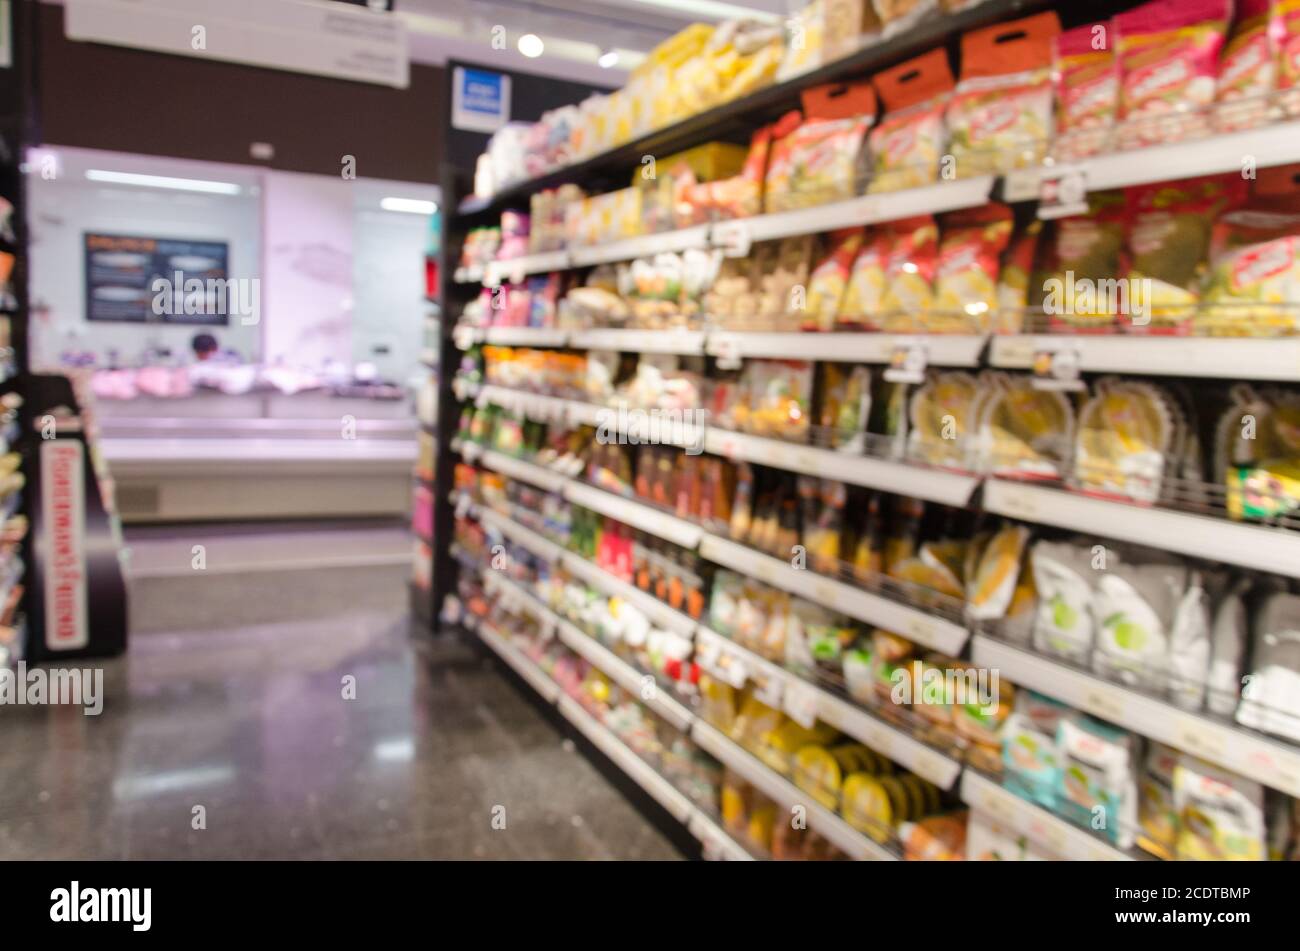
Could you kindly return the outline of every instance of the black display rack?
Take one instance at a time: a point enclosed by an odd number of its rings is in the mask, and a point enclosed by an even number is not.
[[[7,5],[12,64],[0,69],[0,192],[12,205],[13,242],[0,242],[0,249],[15,255],[11,299],[4,309],[9,320],[12,354],[1,391],[21,400],[9,446],[20,453],[24,483],[19,504],[10,515],[22,513],[29,527],[19,549],[24,568],[20,581],[24,592],[15,617],[25,636],[20,656],[31,663],[116,655],[125,650],[127,642],[126,594],[120,558],[120,531],[112,511],[111,489],[101,480],[90,415],[67,377],[32,374],[29,362],[30,276],[27,178],[43,170],[25,168],[28,147],[41,142],[37,91],[38,3],[22,0]]]

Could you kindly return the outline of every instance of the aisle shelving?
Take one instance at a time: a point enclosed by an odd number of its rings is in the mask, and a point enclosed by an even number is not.
[[[968,806],[987,815],[1046,851],[1063,859],[1081,861],[1128,861],[1147,857],[1129,853],[1006,789],[990,778],[968,769],[963,774],[961,784],[961,798]]]
[[[1088,713],[1127,728],[1293,796],[1300,796],[1300,749],[1197,712],[1180,709],[1172,703],[1134,690],[986,635],[977,635],[973,641],[972,660],[978,665],[999,670],[1004,677],[1018,685],[1043,692]]]
[[[835,813],[818,803],[809,795],[731,740],[717,729],[701,720],[695,720],[690,734],[698,745],[778,804],[789,814],[801,809],[806,817],[807,826],[817,832],[850,857],[859,860],[893,861],[900,857],[856,829]]]
[[[1089,372],[1267,381],[1300,381],[1300,337],[1263,338],[1146,336],[1135,334],[1026,334],[1022,335],[995,335],[990,340],[989,364],[996,368],[1028,370],[1032,368],[1037,354],[1069,352],[1076,360],[1080,371]]]
[[[1300,578],[1300,532],[1108,498],[1100,498],[1062,489],[991,477],[984,484],[983,505],[986,511],[1030,522],[1137,543],[1200,558]]]

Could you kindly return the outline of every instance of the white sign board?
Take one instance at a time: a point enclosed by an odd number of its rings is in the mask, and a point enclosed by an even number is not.
[[[66,0],[65,29],[68,39],[95,42],[404,88],[409,85],[408,39],[404,22],[393,14],[321,0]]]
[[[456,67],[453,76],[452,127],[461,130],[489,133],[496,131],[509,122],[511,99],[511,82],[509,76],[489,70],[466,67]]]

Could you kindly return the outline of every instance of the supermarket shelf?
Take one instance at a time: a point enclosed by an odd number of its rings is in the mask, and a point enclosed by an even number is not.
[[[482,623],[473,624],[479,637],[512,669],[548,702],[553,703],[559,698],[561,691],[559,686],[512,644]]]
[[[538,465],[511,457],[495,451],[481,449],[474,443],[466,442],[461,445],[461,454],[468,461],[477,461],[487,468],[509,477],[529,484],[550,492],[561,492],[568,481],[564,476]]]
[[[1134,543],[1219,562],[1300,578],[1300,533],[1144,505],[1089,496],[1065,490],[994,478],[985,481],[984,508],[991,513]]]
[[[959,656],[969,632],[964,626],[808,570],[796,569],[788,562],[756,551],[726,539],[705,533],[700,544],[700,553],[704,558],[752,577],[845,615],[894,632],[948,655]]]
[[[461,203],[456,213],[461,217],[482,215],[524,203],[532,193],[567,183],[601,179],[626,181],[629,171],[639,165],[644,155],[666,156],[717,138],[744,141],[757,123],[775,119],[789,109],[798,107],[800,91],[817,85],[870,74],[941,45],[951,38],[976,28],[1030,13],[1048,6],[1045,0],[986,0],[970,8],[941,16],[927,16],[909,29],[863,47],[842,58],[781,83],[775,83],[549,173],[507,185],[489,197],[470,197]]]
[[[477,511],[478,520],[482,523],[498,530],[502,534],[531,552],[538,557],[552,564],[558,564],[565,553],[560,546],[528,528],[490,509],[480,506]]]
[[[453,282],[460,284],[482,283],[487,270],[481,265],[457,267],[453,273]],[[436,303],[435,299],[429,298],[429,302]]]
[[[1111,189],[1242,170],[1243,157],[1253,157],[1256,168],[1292,163],[1296,158],[1296,142],[1300,140],[1300,121],[1285,121],[1254,129],[1126,151],[1117,151],[1068,164],[1069,168],[1082,170],[1087,188],[1091,191]],[[1043,176],[1060,170],[1044,167],[1014,172],[1007,175],[1004,185],[1004,198],[1014,201],[1037,197],[1039,184]]]
[[[693,718],[692,712],[652,681],[653,677],[638,670],[570,623],[560,620],[557,634],[563,643],[609,677],[622,688],[637,697],[646,706],[653,710],[677,730],[686,732]],[[646,691],[647,680],[652,687],[652,691]]]
[[[686,825],[696,810],[690,800],[590,714],[576,701],[568,696],[560,696],[557,708],[583,735],[678,821]]]
[[[710,427],[705,434],[704,451],[736,461],[744,461],[941,503],[961,507],[968,504],[979,482],[975,476],[809,446]]]
[[[961,798],[967,805],[997,820],[1008,829],[1020,834],[1036,845],[1064,859],[1080,861],[1127,861],[1136,858],[1041,807],[1010,792],[992,780],[968,769],[962,776]]]
[[[483,329],[481,339],[488,344],[511,346],[560,347],[565,345],[567,338],[566,331],[552,328],[495,326]]]
[[[1185,711],[1159,699],[1101,679],[1083,671],[981,634],[973,640],[973,662],[978,666],[998,669],[1008,680],[1057,698],[1079,709],[1226,768],[1234,772],[1294,796],[1300,795],[1300,748],[1193,712]]]
[[[726,861],[753,861],[757,858],[730,835],[709,816],[697,809],[688,824],[688,828],[692,835],[702,843],[704,858]]]
[[[726,244],[736,240],[740,248],[747,248],[750,243],[904,219],[915,215],[940,213],[985,205],[989,201],[995,181],[994,175],[938,183],[913,189],[864,195],[838,202],[732,220],[715,226],[715,244],[720,236]]]
[[[543,273],[567,269],[570,265],[568,251],[560,250],[521,256],[489,263],[483,271],[482,282],[493,287],[507,281],[519,283],[528,275]]]
[[[987,336],[983,335],[907,335],[867,332],[774,332],[716,331],[709,334],[706,347],[709,355],[742,358],[779,358],[861,363],[889,363],[897,350],[917,346],[925,350],[927,365],[951,367],[978,367]]]
[[[609,596],[620,598],[639,610],[658,626],[688,639],[693,639],[696,626],[695,621],[651,595],[605,571],[593,563],[575,553],[564,553],[563,564],[568,571]]]
[[[698,745],[781,806],[787,813],[795,807],[802,807],[806,812],[808,826],[851,857],[860,860],[897,860],[897,856],[848,824],[845,820],[816,802],[812,797],[743,749],[712,726],[697,719],[690,734]]]
[[[484,385],[479,388],[475,398],[478,405],[492,404],[507,410],[541,422],[567,422],[571,414],[571,401],[493,385]]]
[[[851,703],[748,650],[709,628],[701,626],[696,633],[697,655],[714,651],[729,657],[727,673],[731,675],[738,666],[748,679],[755,682],[765,703],[780,708],[786,695],[813,693],[815,697],[814,711],[817,718],[855,739],[907,769],[945,789],[952,789],[961,771],[961,764]]]
[[[704,249],[709,247],[709,225],[699,225],[684,229],[648,234],[595,246],[571,248],[568,253],[572,267],[584,267],[602,263],[624,261],[669,252],[678,252],[694,249]]]
[[[1244,380],[1300,381],[1300,338],[1250,338],[1147,336],[1132,334],[1098,335],[1048,335],[993,336],[990,349],[990,365],[1001,368],[1028,369],[1032,367],[1036,351],[1071,352],[1077,356],[1080,371],[1204,377]]]
[[[637,501],[610,493],[576,481],[568,481],[563,490],[565,496],[570,502],[619,521],[685,548],[692,549],[697,547],[703,534],[703,528]]]
[[[701,332],[675,329],[647,330],[609,328],[574,331],[569,334],[569,346],[579,349],[610,350],[632,352],[697,355],[703,352],[705,335]]]

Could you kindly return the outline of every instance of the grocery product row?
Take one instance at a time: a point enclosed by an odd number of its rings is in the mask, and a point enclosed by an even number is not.
[[[1011,170],[1202,137],[1226,130],[1250,129],[1300,112],[1294,50],[1300,41],[1300,16],[1288,0],[1152,0],[1103,21],[1087,22],[1085,11],[1063,10],[1069,30],[1052,10],[1014,20],[1004,19],[1017,5],[950,1],[900,5],[844,0],[817,0],[794,18],[798,30],[741,20],[689,27],[654,50],[622,90],[552,111],[533,124],[513,123],[496,133],[479,162],[475,191],[481,196],[535,190],[543,175],[597,156],[728,102],[737,102],[727,116],[746,113],[745,96],[769,84],[792,80],[787,101],[799,94],[803,111],[783,118],[765,133],[775,142],[791,138],[816,161],[782,157],[769,181],[773,207],[814,203],[862,192],[903,188],[950,177]],[[736,214],[759,198],[744,178],[722,168],[674,189],[671,198]],[[826,78],[832,85],[811,85],[808,71],[875,44],[881,55],[851,56]],[[935,48],[900,64],[895,49],[923,48],[927,39]],[[910,32],[904,45],[890,45],[889,38]],[[973,8],[973,15],[949,17],[956,8]],[[708,135],[708,124],[699,124],[689,134]],[[782,100],[770,97],[760,105],[768,111]]]
[[[531,331],[541,344],[561,345],[569,334],[589,330],[706,331],[1003,335],[1120,333],[1144,337],[1287,337],[1300,328],[1300,256],[1300,164],[1261,169],[1251,180],[1233,173],[1093,193],[1078,213],[1045,222],[981,197],[974,206],[940,215],[915,214],[865,229],[860,223],[830,231],[821,217],[804,233],[726,250],[699,245],[681,250],[649,240],[627,263],[598,265],[584,274],[558,271],[484,288],[464,309],[459,324],[472,328]],[[463,253],[479,253],[471,232]]]
[[[831,814],[808,812],[836,842],[846,825],[899,856],[915,822],[959,853],[967,816],[958,814],[958,793],[981,813],[1022,825],[1047,856],[1095,857],[1140,846],[1159,857],[1281,857],[1289,851],[1293,801],[1251,780],[998,678],[997,666],[979,667],[927,650],[892,632],[863,629],[833,611],[712,565],[521,484],[465,469],[461,486],[484,501],[478,518],[457,521],[457,541],[487,576],[495,571],[532,586],[537,598],[602,642],[636,672],[646,673],[704,722],[696,737],[722,733]],[[1171,633],[1181,644],[1164,662],[1183,672],[1168,708],[1204,699],[1204,673],[1197,674],[1186,646],[1188,603],[1204,604],[1205,595],[1190,581],[1174,631],[1144,614],[1160,598],[1141,576],[1142,563],[1133,555],[1133,567],[1116,563],[1101,577],[1110,602],[1079,609],[1113,614],[1095,637],[1099,669],[1123,683],[1134,644]],[[1036,542],[1029,553],[1017,549],[1029,533],[1005,525],[988,538],[985,575],[1011,576],[1010,614],[1031,619],[1037,638],[1049,638],[1068,613],[1059,595],[1035,594],[1035,581],[1056,569],[1051,542]],[[703,622],[692,639],[660,626],[634,604],[570,570],[583,562]],[[1288,677],[1264,648],[1281,605],[1265,598],[1264,616],[1253,615],[1255,673],[1278,683]],[[981,775],[956,787],[957,770],[942,771],[944,761],[960,761]],[[1237,715],[1249,708],[1284,713],[1248,690]],[[1009,794],[1037,805],[1020,815],[1003,801]],[[932,560],[941,543],[926,541],[921,548]],[[1198,675],[1203,694],[1192,698]]]
[[[710,371],[702,359],[649,354],[577,353],[485,346],[463,355],[456,388],[475,403],[464,408],[458,434],[477,442],[476,429],[491,434],[503,407],[507,423],[499,445],[508,456],[520,451],[524,426],[537,420],[591,426],[604,438],[631,445],[665,443],[704,453],[964,506],[980,491],[984,509],[1062,528],[1085,530],[1293,576],[1300,570],[1293,512],[1300,501],[1294,471],[1300,459],[1294,432],[1300,397],[1286,387],[1139,382],[1103,376],[1073,392],[1042,387],[1029,375],[999,371],[925,371],[906,383],[891,369],[803,361],[747,360],[739,371]]]

